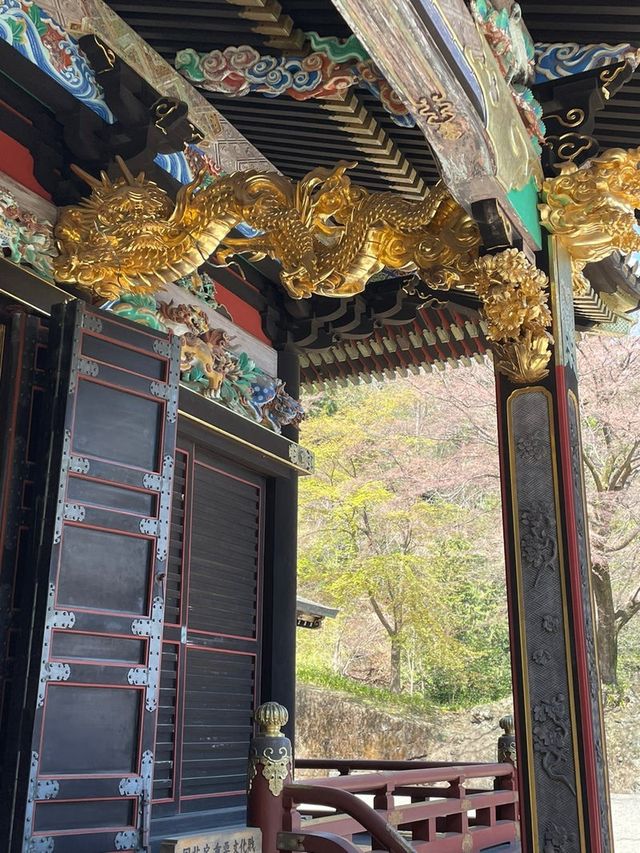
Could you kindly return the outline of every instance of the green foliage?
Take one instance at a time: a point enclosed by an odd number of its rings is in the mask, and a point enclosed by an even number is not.
[[[303,426],[302,441],[316,453],[318,475],[301,481],[299,577],[304,594],[340,608],[342,616],[319,632],[300,632],[300,666],[315,677],[350,679],[356,689],[388,690],[439,705],[464,706],[496,699],[509,694],[510,676],[498,466],[494,379],[489,368],[476,365],[435,375],[328,391],[306,401],[310,416]],[[614,703],[619,703],[640,675],[640,525],[637,512],[640,496],[640,340],[585,336],[580,345],[579,365],[583,444],[590,515],[590,535],[594,593],[601,624],[610,628],[599,632],[600,669]]]
[[[349,681],[355,691],[388,689],[400,701],[457,706],[500,698],[509,692],[510,675],[503,581],[497,579],[480,545],[486,541],[487,520],[496,514],[499,498],[491,488],[453,489],[433,474],[443,462],[456,471],[459,454],[469,449],[470,429],[457,426],[445,436],[433,433],[434,416],[417,389],[400,383],[334,392],[313,398],[302,441],[316,454],[317,475],[301,482],[299,578],[304,593],[339,607],[342,615],[335,625],[299,639],[300,675],[305,679]]]
[[[299,681],[308,684],[342,692],[355,699],[384,709],[393,712],[414,714],[423,718],[428,716],[433,710],[433,705],[420,695],[413,694],[395,694],[386,689],[355,681],[350,678],[341,675],[329,668],[320,668],[301,662],[297,667],[296,674]]]

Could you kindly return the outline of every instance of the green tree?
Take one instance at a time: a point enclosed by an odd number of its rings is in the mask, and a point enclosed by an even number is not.
[[[429,438],[425,406],[418,389],[399,385],[354,389],[316,400],[303,439],[316,453],[317,474],[303,483],[301,491],[301,553],[299,575],[304,588],[351,611],[363,605],[375,615],[388,640],[390,690],[398,692],[407,684],[410,690],[434,691],[434,673],[448,672],[447,686],[440,695],[463,694],[470,674],[476,673],[480,653],[469,644],[469,626],[495,616],[495,608],[484,611],[474,596],[485,560],[471,548],[463,530],[469,527],[469,511],[439,494],[433,470],[448,452],[456,452],[458,443]],[[504,659],[500,690],[508,689],[508,656]],[[474,639],[491,636],[484,626]],[[499,593],[494,599],[503,608]]]

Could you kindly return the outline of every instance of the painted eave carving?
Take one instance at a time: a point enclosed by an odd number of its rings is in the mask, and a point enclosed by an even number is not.
[[[156,330],[169,331],[178,336],[181,342],[180,374],[182,383],[193,390],[235,412],[279,434],[284,426],[299,424],[304,417],[304,411],[300,403],[288,394],[284,383],[257,365],[255,359],[239,346],[233,334],[221,326],[221,318],[212,319],[211,313],[196,303],[174,302],[164,290],[162,294],[146,295],[127,293],[103,306],[117,314]],[[181,286],[193,293],[206,287],[210,307],[216,304],[214,283],[203,274],[195,274],[182,282]]]
[[[405,105],[379,71],[365,50],[353,36],[348,39],[322,38],[311,32],[304,34],[317,49],[301,57],[262,55],[249,45],[233,46],[203,54],[189,48],[179,51],[175,58],[175,68],[190,82],[205,90],[233,97],[242,97],[256,92],[272,98],[285,95],[298,100],[343,98],[352,87],[363,86],[380,101],[383,107],[397,125],[411,127],[415,125],[415,120]]]
[[[103,90],[91,65],[74,35],[57,20],[58,6],[51,13],[46,10],[46,0],[39,4],[29,0],[9,0],[0,7],[0,38],[53,79],[63,88],[96,113],[106,124],[114,124],[116,118],[105,99]],[[196,145],[188,145],[186,150],[166,155],[159,155],[154,159],[158,165],[182,183],[188,183],[203,166],[216,175],[221,171],[206,151]]]
[[[0,39],[6,42],[96,113],[110,125],[115,119],[104,98],[103,93],[92,68],[77,42],[45,8],[29,0],[6,0],[0,8]]]
[[[242,168],[274,169],[271,163],[244,137],[189,83],[156,52],[102,0],[76,0],[72,3],[40,0],[39,7],[58,22],[59,27],[72,38],[95,33],[162,95],[180,100],[188,104],[189,116],[195,126],[203,130],[204,138],[200,144],[202,156],[216,165],[216,171],[232,172]],[[190,156],[179,153],[157,160],[158,164],[185,184],[196,175],[191,168]],[[198,152],[192,152],[191,159],[198,159]],[[31,0],[20,0],[27,4]]]
[[[629,43],[622,43],[615,45],[603,43],[580,45],[574,42],[558,43],[540,43],[535,44],[535,72],[534,83],[539,84],[572,76],[578,74],[620,63],[629,64],[636,69],[640,61],[640,50]]]
[[[526,236],[527,230],[506,195],[512,190],[522,188],[532,180],[539,182],[542,176],[539,158],[531,143],[508,86],[481,30],[462,0],[454,0],[446,5],[446,17],[435,4],[429,6],[429,19],[424,15],[424,6],[415,0],[387,0],[374,4],[361,0],[333,0],[336,6],[415,118],[439,160],[445,181],[454,196],[467,204],[490,198],[497,198]],[[445,60],[447,54],[454,57],[455,63]],[[505,142],[505,128],[509,128],[509,136]]]

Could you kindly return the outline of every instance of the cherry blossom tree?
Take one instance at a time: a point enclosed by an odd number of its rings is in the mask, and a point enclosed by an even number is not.
[[[587,475],[592,565],[592,582],[597,610],[598,651],[602,681],[608,685],[616,685],[618,674],[618,645],[621,632],[640,611],[640,458],[640,338],[613,338],[590,336],[581,343],[579,349],[580,390],[582,409],[583,455]]]

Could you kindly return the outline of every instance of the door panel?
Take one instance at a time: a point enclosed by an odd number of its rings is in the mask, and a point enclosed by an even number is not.
[[[214,822],[216,812],[244,804],[249,743],[253,731],[252,716],[256,701],[260,630],[263,524],[265,480],[249,470],[226,462],[208,452],[205,445],[179,439],[168,567],[169,576],[167,618],[164,631],[161,683],[161,703],[156,752],[164,758],[156,763],[154,783],[154,814],[161,823],[168,815],[180,815],[180,831],[186,831],[207,813]]]
[[[186,689],[182,760],[182,797],[206,796],[234,792],[245,793],[249,741],[252,729],[253,699],[255,687],[255,655],[217,651],[197,646],[187,646],[185,688]]]
[[[20,721],[11,719],[10,711],[20,700],[24,687],[26,660],[20,660],[20,652],[28,647],[27,639],[33,602],[31,592],[35,583],[35,573],[27,558],[34,518],[34,474],[38,460],[37,438],[42,432],[43,397],[45,378],[43,358],[47,332],[40,318],[17,312],[0,329],[0,478],[0,839],[9,835],[6,804],[11,799],[15,780],[18,745],[15,726]]]
[[[148,844],[155,727],[157,712],[162,628],[178,392],[178,342],[74,302],[58,309],[52,317],[49,348],[53,382],[51,436],[38,569],[41,580],[41,618],[33,634],[41,649],[33,666],[32,719],[24,734],[31,754],[22,837],[13,839],[12,851],[53,850],[57,853],[100,853],[117,850],[146,850]]]

